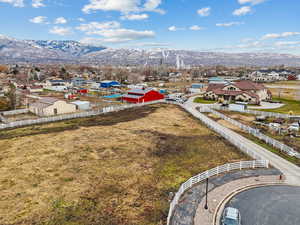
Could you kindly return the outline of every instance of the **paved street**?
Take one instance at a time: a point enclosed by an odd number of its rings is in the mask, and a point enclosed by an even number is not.
[[[270,186],[268,187],[261,187],[249,190],[241,193],[237,195],[228,203],[226,207],[230,206],[239,209],[241,214],[242,220],[242,225],[300,225],[300,187],[284,186]]]
[[[272,165],[276,168],[283,172],[287,179],[287,183],[296,185],[300,185],[300,168],[277,155],[256,144],[250,140],[225,127],[214,121],[209,118],[203,114],[196,110],[196,107],[200,105],[198,104],[193,102],[194,97],[192,97],[184,104],[186,109],[192,114],[195,115],[199,116],[203,119],[208,120],[210,120],[213,125],[221,129],[225,132],[233,137],[237,140],[238,140],[246,146],[250,148],[256,153],[265,159],[269,160],[271,164]]]

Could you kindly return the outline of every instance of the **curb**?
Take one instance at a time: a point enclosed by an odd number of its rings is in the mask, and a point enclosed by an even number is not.
[[[219,212],[223,209],[225,204],[236,195],[247,190],[259,187],[268,186],[289,185],[284,182],[280,183],[276,182],[271,182],[267,183],[263,183],[251,185],[246,186],[242,188],[237,189],[232,192],[225,197],[218,205],[214,213],[213,220],[213,225],[219,225],[219,223],[217,221],[218,215],[219,217]]]

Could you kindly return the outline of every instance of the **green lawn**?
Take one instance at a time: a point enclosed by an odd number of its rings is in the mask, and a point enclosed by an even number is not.
[[[198,97],[194,99],[194,103],[209,104],[213,104],[217,102],[218,101],[212,100],[207,100],[201,97]]]
[[[300,113],[300,101],[287,99],[279,98],[275,98],[274,96],[273,100],[280,101],[284,104],[285,104],[284,106],[276,109],[261,109],[261,111],[273,112],[278,113],[282,113],[287,114],[291,112],[293,112],[294,115],[299,115]]]

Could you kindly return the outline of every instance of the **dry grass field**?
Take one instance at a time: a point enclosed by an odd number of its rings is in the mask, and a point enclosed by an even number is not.
[[[193,175],[224,163],[249,159],[221,137],[208,129],[188,114],[175,106],[165,105],[155,105],[96,117],[73,120],[3,131],[0,132],[0,225],[7,225],[115,225],[154,225],[165,224],[169,204],[168,195],[170,191],[175,192],[181,183]]]

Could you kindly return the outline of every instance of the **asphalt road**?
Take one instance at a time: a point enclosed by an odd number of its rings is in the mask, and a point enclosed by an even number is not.
[[[268,187],[261,187],[248,190],[237,195],[226,205],[226,207],[230,206],[239,209],[241,214],[242,221],[242,225],[300,225],[300,187],[288,186],[270,186]]]

